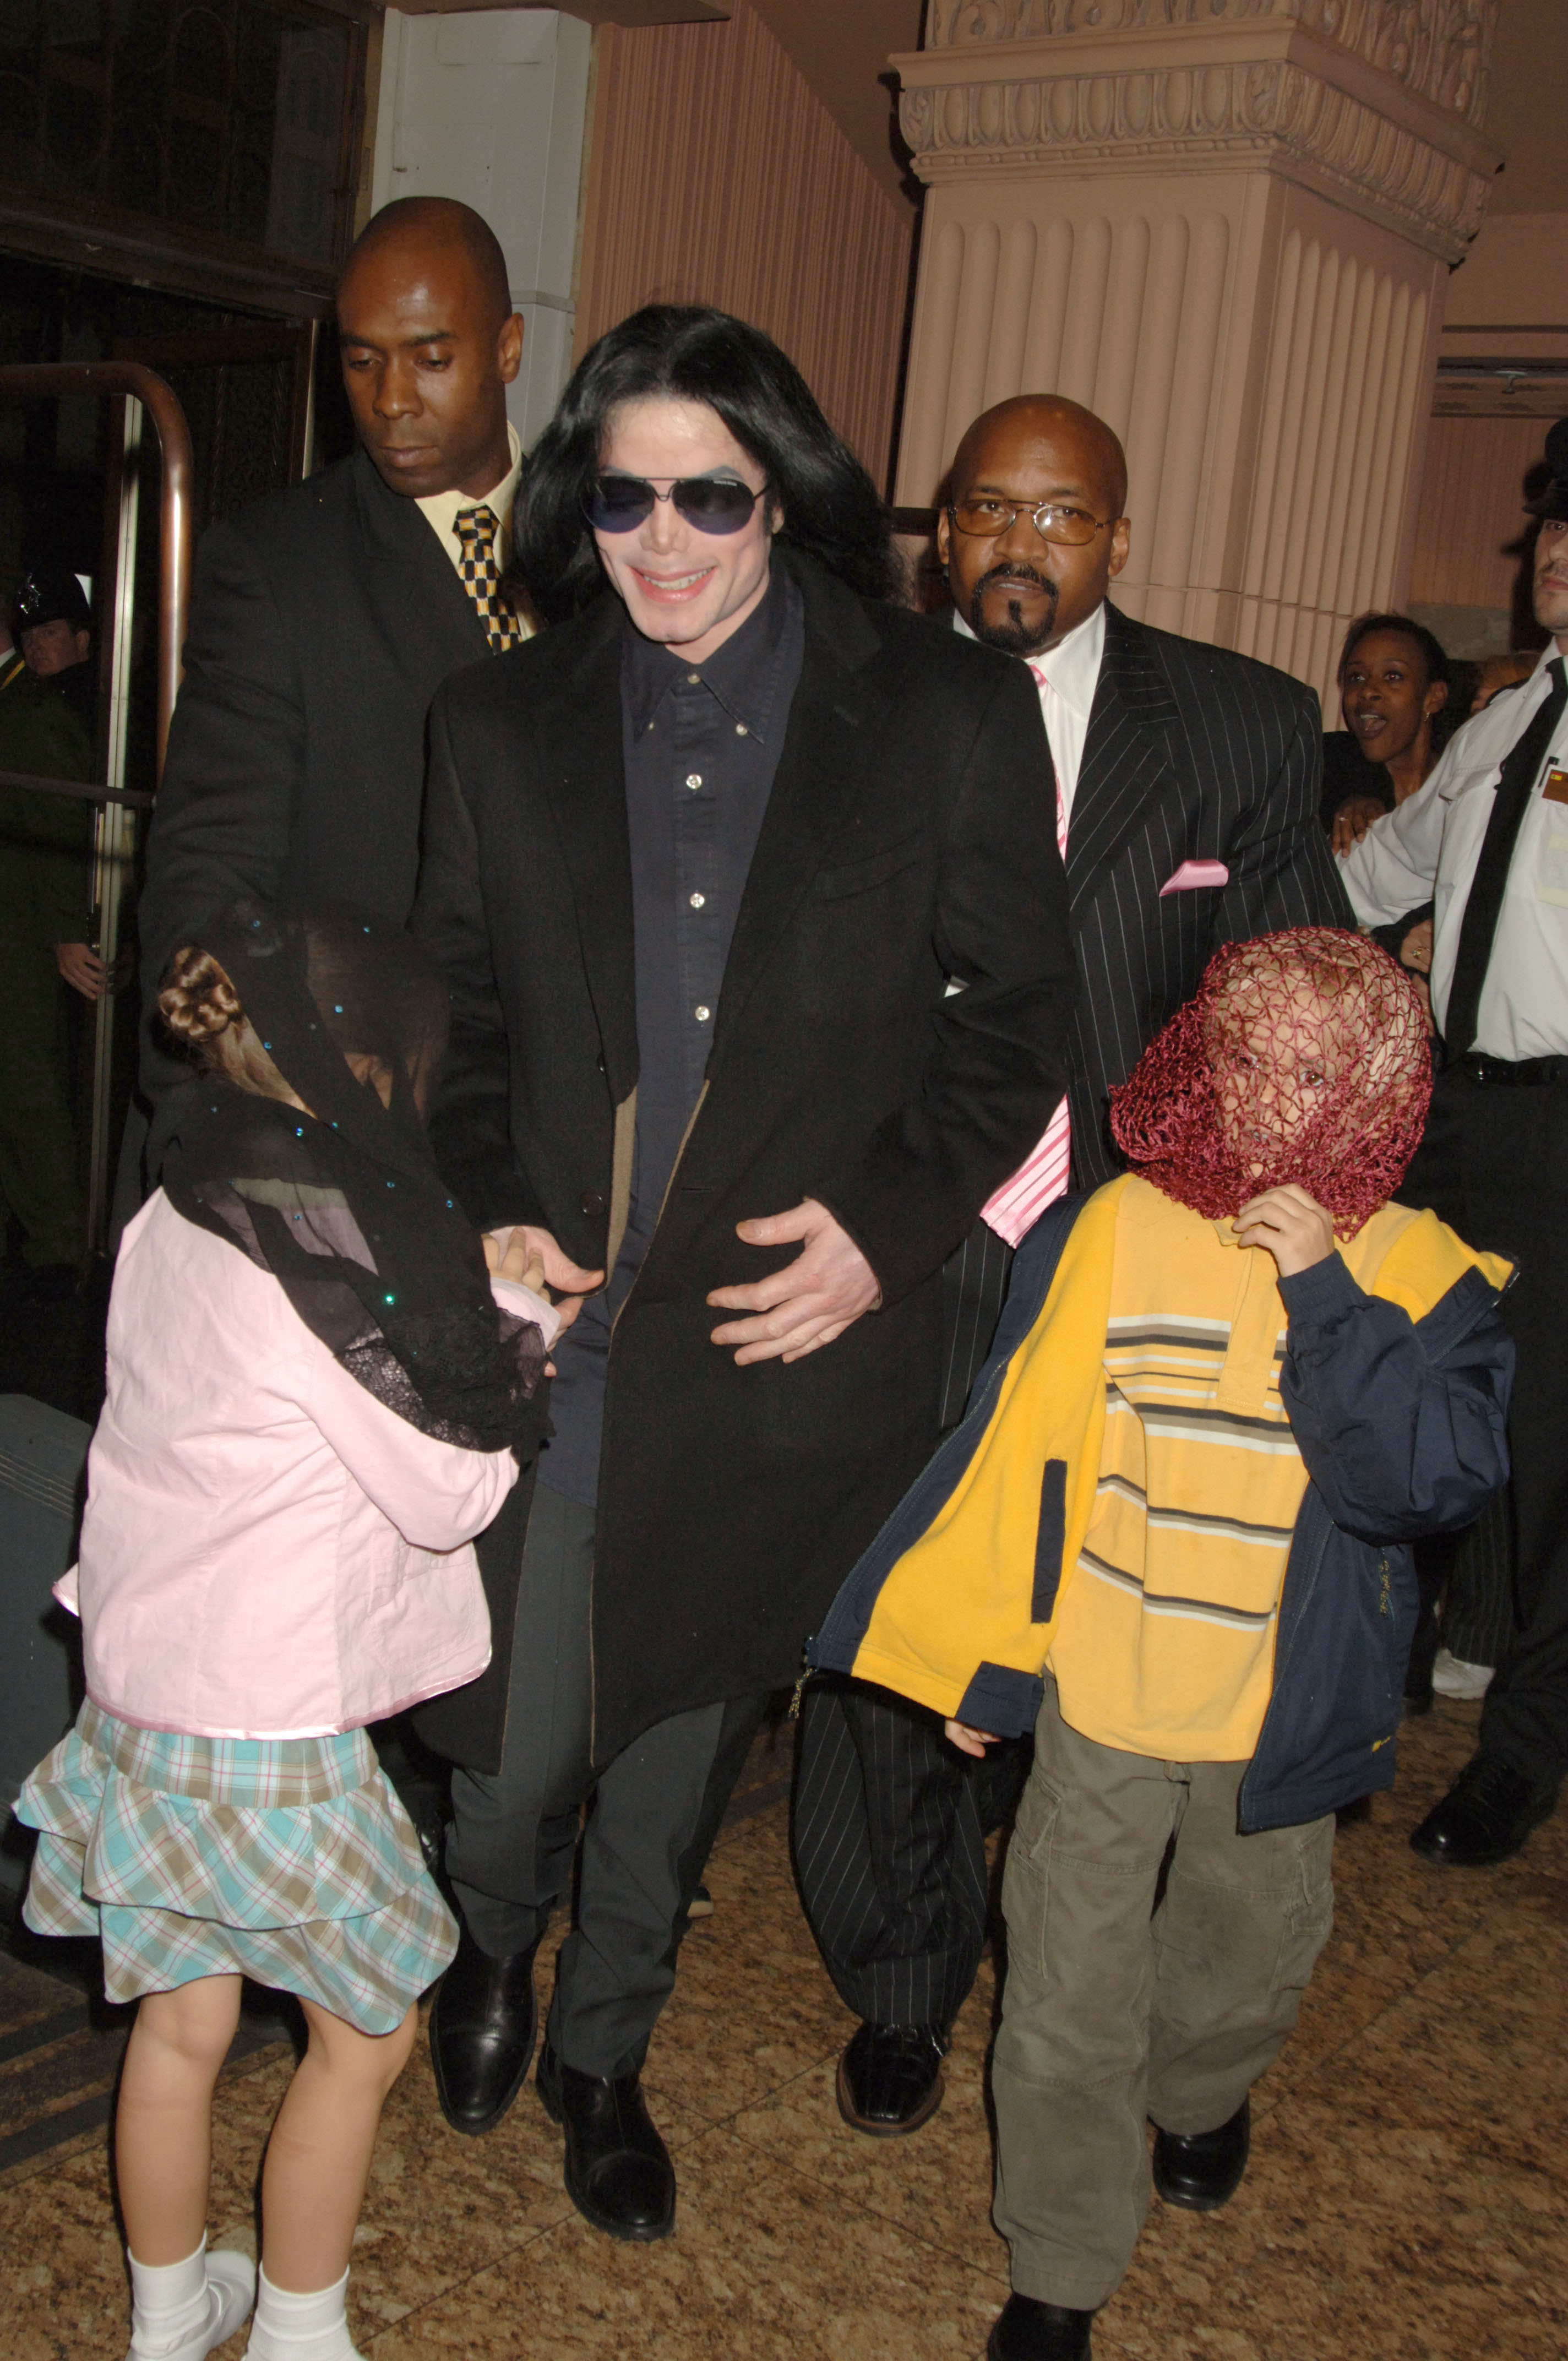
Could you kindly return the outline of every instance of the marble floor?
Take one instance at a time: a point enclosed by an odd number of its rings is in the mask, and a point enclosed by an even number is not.
[[[958,2025],[941,2112],[910,2140],[873,2143],[845,2127],[833,2103],[833,2062],[851,2024],[821,1970],[795,1896],[786,1844],[785,1742],[752,1776],[710,1866],[716,1913],[688,1938],[677,1993],[656,2036],[645,2079],[681,2179],[678,2236],[649,2249],[617,2246],[586,2228],[563,2194],[558,2138],[529,2086],[504,2124],[483,2141],[457,2137],[440,2118],[423,2044],[389,2105],[355,2258],[350,2322],[366,2361],[498,2361],[635,2356],[663,2361],[976,2361],[1006,2290],[1006,2252],[989,2224],[990,2149],[982,2087],[994,1998],[989,1965]],[[1195,2218],[1156,2204],[1128,2280],[1095,2325],[1096,2361],[1563,2361],[1568,2340],[1568,1810],[1499,1872],[1433,1872],[1409,1852],[1407,1832],[1469,1752],[1477,1709],[1443,1703],[1406,1732],[1400,1788],[1338,1839],[1336,1929],[1308,1997],[1299,2032],[1255,2097],[1254,2159],[1239,2196],[1222,2215]],[[101,2125],[0,2171],[0,2361],[122,2361],[127,2306]],[[227,2068],[216,2105],[213,2243],[250,2246],[258,2153],[292,2060],[286,2042],[259,2040]],[[0,2115],[10,2052],[0,2040]]]

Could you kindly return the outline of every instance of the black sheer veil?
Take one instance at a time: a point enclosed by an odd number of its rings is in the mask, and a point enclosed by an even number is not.
[[[544,1340],[538,1325],[496,1307],[480,1241],[440,1179],[424,1132],[417,1097],[444,1049],[449,1014],[445,988],[412,939],[382,919],[340,909],[287,917],[256,902],[237,903],[204,923],[196,939],[229,976],[248,1023],[308,1114],[205,1071],[179,1087],[167,1103],[161,1185],[181,1215],[230,1243],[278,1279],[298,1314],[359,1384],[423,1433],[477,1450],[513,1448],[526,1461],[547,1433]],[[393,1077],[390,1106],[346,1064],[354,1051],[378,1058]]]

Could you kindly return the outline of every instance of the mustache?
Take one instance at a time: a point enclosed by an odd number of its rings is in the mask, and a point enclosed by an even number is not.
[[[978,601],[991,587],[1028,586],[1036,589],[1055,606],[1059,595],[1057,583],[1025,562],[1011,562],[996,566],[979,577],[974,584],[971,598]]]

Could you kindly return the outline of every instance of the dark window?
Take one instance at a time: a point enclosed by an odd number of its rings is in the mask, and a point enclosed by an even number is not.
[[[298,0],[0,0],[0,181],[46,202],[60,219],[136,215],[283,258],[331,268],[345,249],[352,198],[364,32],[356,17]]]

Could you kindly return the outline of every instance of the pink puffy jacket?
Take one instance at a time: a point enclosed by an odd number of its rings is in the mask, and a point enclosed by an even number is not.
[[[356,1727],[474,1678],[489,1660],[488,1620],[471,1541],[492,1519],[519,1475],[511,1451],[474,1452],[426,1437],[357,1385],[300,1319],[278,1281],[222,1239],[184,1221],[159,1191],[125,1232],[108,1313],[108,1397],[91,1446],[80,1558],[56,1593],[82,1620],[88,1694],[104,1710],[133,1724],[189,1734],[270,1739],[317,1735]],[[520,1286],[492,1283],[506,1305],[554,1328],[554,1316]]]

